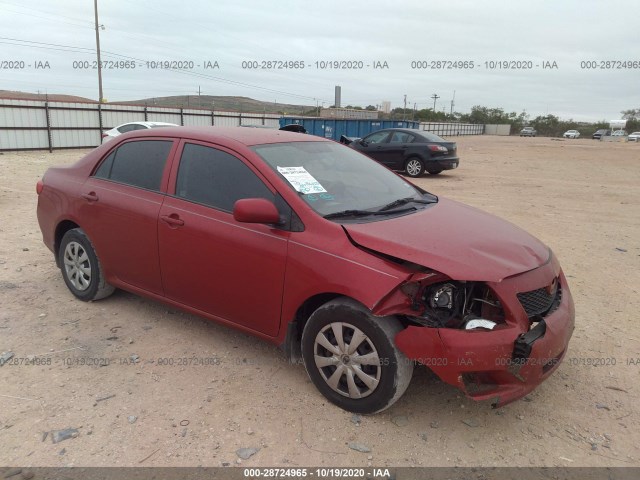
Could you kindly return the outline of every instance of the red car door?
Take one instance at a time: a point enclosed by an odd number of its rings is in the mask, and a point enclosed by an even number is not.
[[[158,228],[159,247],[162,281],[166,297],[230,322],[236,323],[270,336],[276,336],[279,328],[282,297],[289,232],[268,225],[240,223],[235,220],[232,214],[234,202],[242,198],[265,198],[273,202],[275,195],[253,168],[231,151],[221,147],[195,142],[183,142],[179,164],[174,166],[170,179],[169,194],[161,207]]]
[[[174,141],[170,139],[156,140],[132,140],[121,144],[106,157],[81,188],[80,210],[78,216],[83,219],[82,226],[93,244],[108,277],[112,276],[136,288],[162,295],[162,288],[158,258],[157,235],[157,219],[164,196],[170,168],[167,159],[171,158]]]

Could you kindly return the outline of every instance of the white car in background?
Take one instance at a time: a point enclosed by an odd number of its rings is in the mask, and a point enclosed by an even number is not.
[[[112,139],[124,133],[136,130],[140,130],[154,128],[165,127],[180,126],[172,123],[162,122],[156,122],[142,121],[140,122],[132,122],[123,124],[106,131],[102,132],[102,142],[103,144]]]
[[[580,137],[580,132],[576,130],[567,130],[563,135],[564,138],[571,138],[575,139]]]
[[[610,135],[613,137],[622,137],[627,136],[627,132],[624,130],[616,130]]]
[[[640,130],[639,132],[635,132],[631,133],[628,137],[628,141],[633,142],[640,142]]]

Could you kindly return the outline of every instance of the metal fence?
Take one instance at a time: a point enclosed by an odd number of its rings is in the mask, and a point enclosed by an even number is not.
[[[484,132],[484,125],[482,124],[447,123],[441,122],[420,122],[420,130],[424,130],[437,135],[442,136],[476,135],[482,135]]]
[[[225,126],[260,125],[278,128],[281,116],[276,114],[264,114],[218,111],[201,109],[112,104],[54,102],[8,99],[0,99],[0,151],[25,150],[80,148],[92,148],[100,145],[102,132],[124,123],[138,121],[157,121],[174,123],[185,126]],[[481,124],[422,122],[418,128],[441,136],[480,135],[493,132],[485,131],[485,126]]]
[[[108,104],[53,102],[9,99],[0,99],[0,151],[25,150],[76,148],[92,148],[100,145],[102,132],[124,123],[138,121],[158,121],[174,123],[186,126],[224,126],[261,125],[278,128],[280,115],[258,114],[197,109]]]

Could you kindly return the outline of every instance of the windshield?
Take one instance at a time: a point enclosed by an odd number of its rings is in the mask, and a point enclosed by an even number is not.
[[[288,185],[293,189],[318,213],[323,216],[348,211],[376,211],[400,199],[413,199],[422,201],[425,197],[423,192],[368,157],[350,148],[336,143],[324,142],[298,142],[261,145],[252,148],[274,171],[279,173]],[[402,213],[424,207],[420,202],[408,208],[405,204]],[[365,220],[378,220],[382,218],[373,216]],[[429,195],[430,202],[436,201],[436,197]],[[387,215],[392,214],[394,209],[386,209]]]

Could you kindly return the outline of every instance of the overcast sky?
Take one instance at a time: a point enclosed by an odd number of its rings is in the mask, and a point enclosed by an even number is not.
[[[387,2],[330,0],[312,1],[240,1],[98,0],[102,61],[135,60],[135,68],[103,69],[104,97],[109,101],[173,95],[203,94],[245,96],[273,102],[333,105],[335,85],[342,85],[342,104],[366,106],[391,101],[392,108],[402,106],[405,94],[408,107],[433,107],[432,94],[438,94],[436,109],[449,111],[455,90],[455,111],[468,112],[473,105],[503,108],[507,111],[526,111],[533,117],[549,113],[568,119],[590,121],[619,119],[621,110],[640,107],[640,25],[631,3],[576,0],[495,0],[403,1]],[[96,60],[93,1],[89,0],[0,0],[0,74],[0,89],[69,94],[98,99],[97,70],[76,68]],[[304,61],[304,69],[243,69],[243,62],[270,61]],[[193,67],[180,72],[152,68],[157,61],[193,62]],[[438,69],[436,62],[473,61],[474,68]],[[363,68],[337,70],[321,63],[345,60]],[[500,61],[516,61],[526,69],[490,68]],[[50,68],[36,69],[37,62],[48,62]],[[412,62],[421,62],[430,68],[412,68]],[[383,69],[374,69],[375,61],[389,66]],[[207,62],[220,68],[205,69]],[[546,62],[558,68],[544,69]]]

